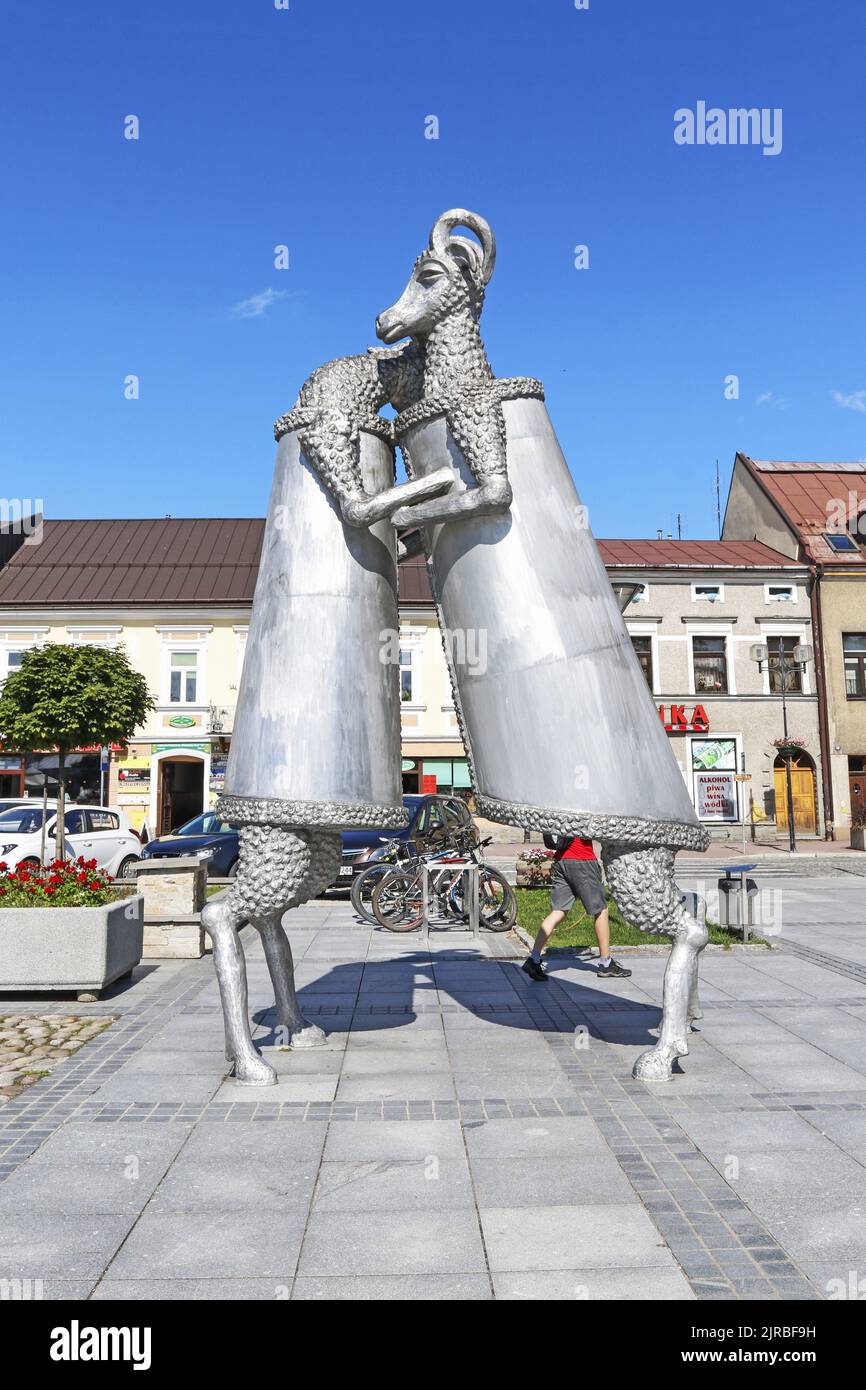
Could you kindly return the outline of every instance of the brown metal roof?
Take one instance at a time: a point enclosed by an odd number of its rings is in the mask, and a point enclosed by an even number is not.
[[[760,542],[705,540],[685,540],[599,539],[598,544],[604,562],[607,566],[628,567],[685,567],[693,569],[728,568],[802,568],[802,564]]]
[[[125,519],[46,521],[40,545],[23,545],[0,571],[0,605],[78,605],[187,603],[191,604],[250,603],[253,597],[264,526],[262,518]]]
[[[262,518],[220,519],[164,519],[46,521],[40,545],[22,545],[0,571],[0,602],[1,606],[210,605],[217,603],[247,605],[252,602],[264,529]],[[797,568],[797,562],[758,542],[708,541],[600,540],[599,545],[605,564],[618,567],[759,568]],[[425,557],[417,556],[399,566],[399,599],[402,604],[433,605]]]
[[[853,521],[866,510],[866,463],[801,463],[782,461],[754,460],[741,453],[737,456],[753,475],[797,534],[807,554],[816,560],[827,563],[862,564],[866,559],[862,551],[835,552],[824,538],[824,533],[840,530],[835,520],[840,505]]]

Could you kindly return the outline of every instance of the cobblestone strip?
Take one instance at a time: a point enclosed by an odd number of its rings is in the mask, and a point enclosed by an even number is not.
[[[786,951],[832,972],[866,984],[866,964],[862,964],[821,951],[786,938],[779,938]],[[847,1003],[861,1002],[848,999]]]
[[[94,1092],[194,998],[197,993],[214,979],[212,961],[208,956],[187,965],[166,985],[124,1011],[122,995],[86,1010],[88,1018],[116,1018],[114,1024],[89,1042],[53,1072],[19,1098],[10,1100],[0,1111],[0,1183],[8,1176],[66,1122],[80,1111]]]
[[[779,1244],[673,1118],[664,1101],[635,1079],[623,1077],[621,1062],[611,1060],[607,1043],[594,1037],[588,1047],[576,1047],[574,1039],[562,1029],[546,1034],[547,1041],[579,1099],[583,1102],[699,1299],[815,1300],[821,1295]],[[752,1109],[763,1097],[744,1092],[734,1110]]]

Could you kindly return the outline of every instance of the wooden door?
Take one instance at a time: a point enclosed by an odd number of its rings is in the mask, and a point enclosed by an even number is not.
[[[866,811],[866,772],[849,774],[850,806],[852,817],[858,814],[863,815]]]
[[[791,771],[792,793],[795,832],[801,833],[814,834],[817,828],[815,782],[813,769],[793,766]],[[776,814],[777,830],[787,832],[788,826],[786,777],[785,768],[777,766],[774,771]]]

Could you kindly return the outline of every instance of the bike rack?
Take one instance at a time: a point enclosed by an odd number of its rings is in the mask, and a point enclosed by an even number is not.
[[[480,920],[479,903],[480,881],[479,865],[475,863],[468,863],[463,866],[462,873],[468,878],[467,886],[469,897],[469,925],[474,938],[480,937]],[[421,866],[422,884],[422,932],[425,940],[429,940],[430,930],[430,920],[429,907],[430,903],[429,874],[431,869],[441,870],[441,862],[433,861],[426,862]]]

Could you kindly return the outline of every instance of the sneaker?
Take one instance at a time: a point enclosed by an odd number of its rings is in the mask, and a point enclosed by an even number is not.
[[[623,978],[630,977],[632,973],[631,969],[624,968],[611,957],[607,966],[599,965],[597,969],[597,976],[601,978]]]
[[[524,962],[521,969],[533,980],[537,982],[548,982],[548,976],[542,966],[531,957],[529,957]]]

